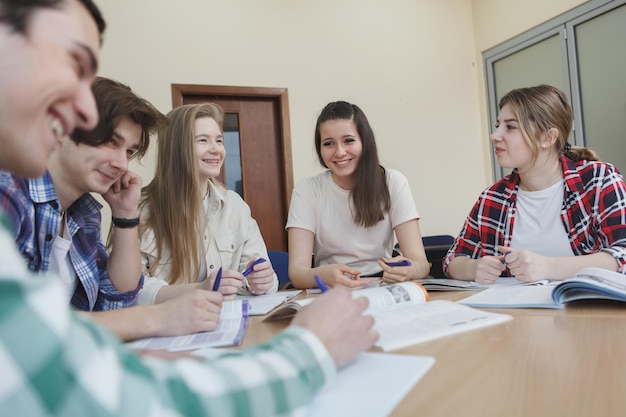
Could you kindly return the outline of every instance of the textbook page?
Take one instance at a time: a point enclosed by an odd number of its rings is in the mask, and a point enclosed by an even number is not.
[[[364,314],[370,314],[384,309],[424,302],[428,300],[428,293],[422,286],[413,281],[381,286],[352,291],[352,298],[363,297],[369,298],[370,303]],[[304,306],[309,304],[314,301],[314,297],[300,300],[293,300],[279,307],[273,311],[263,320],[269,320],[287,318],[291,317]]]
[[[363,352],[356,357],[351,363],[338,370],[335,380],[322,389],[313,400],[309,406],[308,417],[348,417],[352,416],[367,417],[387,417],[419,380],[425,375],[435,362],[434,357]],[[230,351],[220,349],[205,348],[192,352],[193,355],[211,360],[226,354]]]
[[[523,282],[518,280],[514,277],[500,277],[492,285],[482,284],[472,281],[467,281],[445,278],[431,278],[421,279],[416,281],[429,291],[446,291],[469,290],[477,290],[490,288],[498,286],[517,286],[540,285],[546,285],[551,281],[547,280],[532,282]]]
[[[548,285],[532,286],[510,286],[492,287],[463,299],[457,302],[472,307],[491,308],[545,308],[560,309],[564,306],[554,302],[552,298],[552,291],[558,283],[554,282]]]
[[[552,296],[553,300],[560,303],[565,303],[571,301],[587,299],[602,299],[626,302],[626,276],[620,273],[600,268],[591,267],[580,270],[573,278],[563,281],[554,288]]]
[[[248,304],[247,300],[234,300],[230,301],[224,301],[220,316],[220,320],[215,331],[207,332],[203,332],[179,336],[167,337],[156,337],[141,339],[131,342],[125,344],[130,348],[137,349],[166,349],[172,351],[179,351],[197,349],[204,347],[220,347],[240,345],[244,336],[248,321]]]
[[[372,314],[382,310],[402,307],[408,305],[424,303],[429,299],[427,291],[418,283],[414,281],[410,281],[378,287],[367,288],[353,291],[352,298],[366,297],[369,301],[369,305],[364,314]]]
[[[257,315],[263,315],[268,313],[275,308],[301,293],[301,290],[291,290],[289,291],[281,291],[274,293],[255,296],[256,295],[237,295],[235,299],[248,300],[248,313],[250,316]]]
[[[364,352],[351,363],[339,370],[336,379],[319,393],[310,405],[308,417],[347,417],[351,416],[366,417],[384,417],[389,415],[398,404],[414,386],[427,372],[431,368],[435,361],[432,357]]]
[[[452,302],[443,300],[437,300],[424,303],[410,305],[402,307],[379,311],[372,314],[375,320],[374,329],[381,335],[375,345],[383,351],[389,351],[412,345],[455,334],[505,322],[513,319],[510,315],[488,312],[479,310]]]

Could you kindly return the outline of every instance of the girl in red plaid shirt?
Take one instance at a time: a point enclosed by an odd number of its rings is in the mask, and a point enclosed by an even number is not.
[[[613,165],[601,162],[596,154],[588,148],[572,146],[568,143],[568,136],[572,128],[572,111],[565,94],[557,88],[545,85],[535,87],[516,89],[504,96],[499,103],[500,111],[495,129],[490,137],[499,164],[504,168],[513,169],[512,173],[482,192],[467,218],[460,233],[444,259],[444,271],[448,277],[491,284],[501,275],[514,276],[519,280],[528,282],[546,279],[567,279],[584,267],[598,267],[626,274],[626,188],[623,177]]]

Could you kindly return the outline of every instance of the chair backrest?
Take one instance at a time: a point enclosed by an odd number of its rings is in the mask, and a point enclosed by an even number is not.
[[[426,256],[431,268],[429,275],[435,278],[445,278],[442,262],[450,247],[454,241],[454,237],[450,235],[433,235],[431,236],[423,236],[422,238]],[[394,252],[393,256],[398,256],[401,250],[397,243],[394,248]]]
[[[423,243],[424,246],[443,245],[451,245],[454,241],[454,237],[450,235],[434,235],[430,236],[426,236],[422,237]]]
[[[276,274],[278,278],[279,282],[279,288],[283,288],[290,284],[291,284],[288,273],[288,253],[284,251],[274,250],[268,250],[269,259]]]
[[[445,278],[442,262],[450,247],[454,241],[454,237],[450,235],[434,235],[422,237],[426,256],[431,266],[430,276],[437,278]]]

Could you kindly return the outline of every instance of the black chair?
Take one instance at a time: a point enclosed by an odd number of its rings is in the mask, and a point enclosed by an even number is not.
[[[276,250],[268,250],[269,259],[276,274],[278,278],[279,282],[279,289],[284,289],[292,287],[290,279],[288,273],[288,253],[284,251]]]
[[[430,265],[430,273],[429,275],[435,278],[445,278],[442,262],[454,240],[454,237],[450,235],[432,235],[422,237],[425,253]],[[396,244],[395,249],[400,250],[399,245]]]
[[[450,235],[433,235],[431,236],[426,236],[422,237],[423,243],[425,247],[427,246],[446,245],[451,246],[454,241],[454,237]]]

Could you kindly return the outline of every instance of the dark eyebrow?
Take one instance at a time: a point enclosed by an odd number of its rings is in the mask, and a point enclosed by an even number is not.
[[[518,120],[514,118],[510,119],[506,119],[502,122],[507,123],[514,122],[518,123]]]
[[[118,133],[119,132],[114,131],[112,136],[116,143],[116,146],[123,146],[126,142],[126,138]],[[140,144],[134,144],[128,149],[132,150],[136,151],[136,150],[140,149]]]
[[[82,51],[88,55],[90,63],[90,69],[94,75],[95,73],[96,75],[98,68],[98,62],[93,51],[87,46],[81,43],[76,43],[76,44]]]

